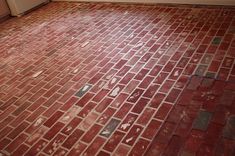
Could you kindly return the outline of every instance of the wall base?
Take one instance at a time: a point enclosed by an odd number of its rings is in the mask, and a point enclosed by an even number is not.
[[[230,5],[235,6],[235,0],[52,0],[55,1],[69,1],[86,2],[119,2],[136,3],[166,3],[183,4],[194,4],[211,5]]]

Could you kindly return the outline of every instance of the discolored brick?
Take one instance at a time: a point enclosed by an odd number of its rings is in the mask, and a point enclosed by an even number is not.
[[[203,111],[200,111],[198,114],[198,115],[193,124],[193,129],[196,129],[205,131],[207,128],[209,123],[212,116],[212,113]]]
[[[104,128],[101,132],[100,135],[108,138],[114,131],[117,127],[119,125],[120,121],[116,119],[111,119],[110,121]]]

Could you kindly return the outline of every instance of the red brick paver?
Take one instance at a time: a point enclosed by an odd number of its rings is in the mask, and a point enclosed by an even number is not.
[[[98,3],[83,3],[53,2],[19,18],[12,18],[0,24],[0,154],[5,155],[95,155],[103,156],[110,155],[128,155],[171,156],[175,155],[186,156],[201,156],[205,155],[220,156],[233,156],[235,152],[235,20],[235,7],[179,5],[150,5]]]

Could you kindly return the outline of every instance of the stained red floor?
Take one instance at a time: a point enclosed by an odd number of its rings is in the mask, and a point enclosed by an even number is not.
[[[235,149],[235,36],[235,9],[226,7],[170,5],[137,5],[54,2],[20,18],[13,18],[0,25],[0,142],[0,155],[65,155],[104,156],[108,155],[119,156],[131,155],[168,156],[235,156]]]

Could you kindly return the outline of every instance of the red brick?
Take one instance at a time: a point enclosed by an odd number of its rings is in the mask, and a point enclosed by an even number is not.
[[[108,122],[108,120],[112,117],[116,110],[112,108],[110,108],[108,107],[99,118],[97,121],[97,123],[104,125]]]
[[[54,154],[57,155],[65,155],[69,152],[68,151],[62,148],[58,148],[60,149],[56,150]]]
[[[56,136],[59,131],[64,127],[64,124],[60,122],[58,122],[54,124],[55,125],[50,128],[50,129],[44,136],[45,139],[50,140],[55,136]]]
[[[15,106],[11,106],[9,107],[4,111],[0,114],[0,121],[2,121],[4,119],[16,109],[16,107]]]
[[[0,150],[4,149],[7,145],[11,143],[11,140],[6,138],[5,138],[1,140],[0,143]]]
[[[76,104],[77,105],[81,107],[84,107],[92,98],[93,96],[94,98],[94,94],[90,93],[88,93],[80,99]]]
[[[97,113],[93,112],[89,113],[88,115],[79,125],[80,128],[85,131],[86,130],[90,127],[92,126],[99,116]]]
[[[17,149],[17,147],[21,145],[27,138],[28,136],[26,134],[23,134],[19,135],[16,139],[15,137],[14,141],[9,144],[5,149],[8,153],[13,153],[13,151]]]
[[[14,139],[16,137],[26,129],[29,125],[28,123],[24,121],[25,122],[23,122],[18,126],[15,128],[14,129],[8,136],[9,138]]]
[[[106,140],[100,137],[96,137],[93,142],[92,142],[90,146],[88,146],[88,147],[84,153],[85,155],[89,155],[90,156],[94,155],[98,152],[99,148],[99,147],[103,145],[105,141]]]
[[[167,116],[169,113],[172,107],[172,105],[167,103],[163,103],[159,108],[156,113],[154,117],[154,118],[159,119],[164,121]]]
[[[166,80],[163,84],[159,90],[160,92],[164,93],[168,93],[173,85],[174,85],[174,81],[168,80]]]
[[[32,122],[46,110],[46,108],[42,107],[40,107],[32,113],[26,120],[30,122]]]
[[[121,124],[120,125],[118,129],[119,129],[126,132],[128,131],[137,118],[137,115],[129,113],[125,118]]]
[[[109,90],[103,90],[105,89],[102,90],[96,94],[96,95],[92,100],[92,101],[97,102],[99,102],[108,94]]]
[[[0,110],[4,111],[11,105],[16,102],[18,98],[14,97],[11,98],[7,101],[1,106],[0,105]]]
[[[62,95],[57,93],[56,93],[50,97],[44,104],[43,102],[43,106],[49,107],[57,101]]]
[[[104,147],[103,149],[110,152],[113,152],[117,146],[121,141],[123,138],[125,134],[121,132],[117,131],[115,132],[114,132],[110,138],[104,146]]]
[[[161,84],[162,84],[169,74],[164,72],[160,72],[160,74],[157,74],[159,75],[155,78],[154,83]]]
[[[28,110],[33,111],[34,111],[38,108],[45,102],[48,100],[42,97],[40,97],[37,101],[33,102],[29,108],[28,106]]]
[[[166,95],[161,93],[157,93],[150,102],[150,107],[157,108],[158,108],[160,104],[161,104],[164,99]]]
[[[140,135],[143,129],[142,127],[137,125],[133,125],[133,126],[130,130],[129,132],[123,140],[122,142],[128,145],[132,146]]]
[[[49,155],[56,151],[62,143],[66,138],[66,137],[60,134],[58,134],[44,149],[43,151],[47,154]]]
[[[30,112],[26,111],[22,112],[24,113],[20,113],[22,114],[20,115],[12,122],[9,124],[13,127],[16,127],[30,115]]]
[[[132,149],[129,154],[130,156],[139,155],[137,156],[141,155],[146,152],[146,151],[149,146],[150,142],[146,140],[140,138],[137,142]]]
[[[83,118],[84,118],[90,113],[88,112],[92,112],[91,111],[96,105],[97,104],[93,102],[89,102],[86,106],[85,105],[79,113],[78,116],[82,117]]]
[[[109,106],[113,99],[109,98],[106,98],[102,100],[95,109],[96,111],[101,113],[102,112]]]
[[[64,113],[60,111],[58,111],[54,113],[44,124],[45,126],[50,127],[61,117]]]
[[[15,117],[11,116],[9,116],[5,118],[0,124],[0,130],[1,130],[6,127],[8,123],[9,123],[15,119]]]
[[[120,82],[122,84],[128,84],[131,79],[136,75],[132,73],[128,73],[125,75],[126,76],[122,78]]]
[[[87,143],[90,143],[93,139],[99,132],[101,129],[103,127],[97,124],[94,124],[86,133],[85,131],[85,135],[81,138],[81,141],[83,141]]]
[[[64,134],[69,135],[79,124],[82,120],[82,119],[76,117],[74,118],[65,126],[61,132]]]
[[[130,96],[127,100],[129,102],[135,103],[141,96],[143,94],[144,90],[139,89],[135,89],[135,90]]]
[[[67,91],[58,101],[64,103],[68,101],[72,96],[73,95],[74,95],[76,91],[71,89],[72,90]]]
[[[61,86],[57,85],[54,86],[47,91],[43,96],[47,98],[51,97],[53,94],[61,88]]]
[[[143,110],[148,104],[149,103],[149,99],[141,98],[135,105],[131,111],[135,113],[140,114]]]
[[[178,98],[180,93],[181,93],[181,90],[173,88],[170,92],[166,98],[166,100],[164,101],[168,102],[175,103],[177,99]]]
[[[194,152],[198,151],[199,148],[203,141],[204,140],[202,140],[204,136],[202,132],[198,131],[192,131],[189,136],[187,140],[186,139],[185,148],[186,149],[189,151]]]
[[[56,102],[53,104],[48,108],[46,110],[42,115],[42,116],[50,118],[48,117],[52,117],[50,116],[55,113],[57,110],[63,106],[61,103]]]
[[[87,145],[83,143],[79,142],[75,144],[73,148],[72,148],[68,154],[68,156],[79,155],[86,149]]]
[[[78,100],[79,99],[75,97],[71,97],[60,109],[64,111],[66,111],[74,105],[75,105],[75,104]]]
[[[159,121],[155,120],[151,120],[148,125],[144,131],[142,135],[142,137],[150,139],[154,136],[156,135],[159,130],[162,123]]]
[[[35,144],[33,144],[35,145],[31,147],[29,151],[25,154],[27,156],[36,155],[47,145],[47,141],[40,139],[42,140],[40,140]]]
[[[23,155],[29,148],[29,147],[23,144],[21,144],[14,152],[12,155],[13,156]]]

